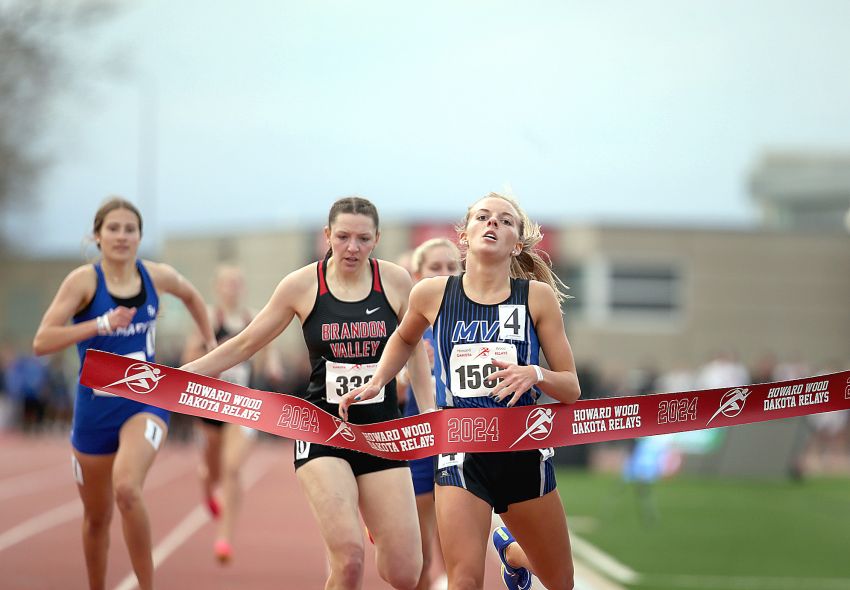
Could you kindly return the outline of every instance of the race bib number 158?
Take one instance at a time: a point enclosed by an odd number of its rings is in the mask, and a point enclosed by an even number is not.
[[[516,347],[512,344],[500,342],[460,344],[453,346],[450,362],[452,395],[459,397],[477,397],[489,395],[498,383],[489,377],[499,369],[490,360],[495,359],[514,364],[518,363]]]

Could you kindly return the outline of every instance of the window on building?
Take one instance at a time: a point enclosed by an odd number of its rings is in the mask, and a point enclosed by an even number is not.
[[[612,263],[610,267],[609,284],[609,303],[612,316],[624,315],[673,314],[680,312],[682,305],[682,272],[675,264],[655,263]]]

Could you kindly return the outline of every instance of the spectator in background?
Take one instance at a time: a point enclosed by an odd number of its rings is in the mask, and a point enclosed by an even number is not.
[[[850,465],[848,461],[848,424],[850,420],[850,410],[835,411],[808,415],[803,417],[803,435],[802,442],[798,439],[797,449],[792,458],[789,468],[789,475],[792,480],[801,481],[809,474],[832,474],[846,471]],[[797,373],[793,373],[790,368],[786,374],[798,374],[793,379],[810,376],[800,361],[786,365],[796,368]],[[833,363],[812,374],[826,374],[840,371],[838,363]]]
[[[776,356],[771,352],[765,352],[759,356],[753,364],[750,373],[752,383],[757,384],[768,383],[774,381],[776,377],[777,365]]]
[[[44,422],[49,396],[49,386],[48,373],[45,363],[39,358],[29,355],[19,355],[10,362],[5,371],[5,388],[11,400],[18,408],[18,422],[24,433],[34,433],[40,430]]]
[[[683,364],[678,364],[672,368],[659,374],[656,380],[654,389],[656,393],[664,393],[687,392],[697,389],[697,378],[693,371]]]
[[[4,341],[0,341],[0,431],[5,430],[12,427],[16,421],[14,405],[10,397],[6,388],[5,375],[8,367],[16,356],[14,349],[11,345]]]
[[[778,363],[775,368],[773,381],[783,381],[803,378],[812,375],[812,369],[809,363],[804,360],[798,355],[794,355],[792,358]]]
[[[64,354],[58,353],[50,356],[47,365],[48,396],[47,419],[50,427],[63,432],[70,427],[73,410],[73,393],[65,371]]]
[[[749,373],[745,366],[737,360],[731,352],[719,352],[697,372],[697,389],[713,389],[745,385],[750,383]]]

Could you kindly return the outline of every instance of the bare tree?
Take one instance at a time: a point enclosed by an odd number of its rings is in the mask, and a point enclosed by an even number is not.
[[[53,103],[75,87],[75,61],[74,44],[116,12],[117,4],[108,0],[0,0],[0,210],[30,202],[41,177],[51,161],[51,155],[42,138],[49,125],[49,111]]]

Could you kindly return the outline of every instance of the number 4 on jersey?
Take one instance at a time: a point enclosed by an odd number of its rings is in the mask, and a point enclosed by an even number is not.
[[[508,340],[524,340],[526,328],[526,313],[525,306],[521,305],[499,305],[499,319],[500,323],[499,334],[499,339],[503,341]]]

